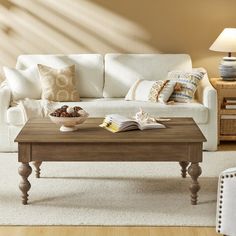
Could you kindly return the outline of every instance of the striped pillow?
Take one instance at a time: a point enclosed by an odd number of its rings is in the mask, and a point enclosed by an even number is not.
[[[175,90],[172,94],[170,98],[171,101],[182,102],[191,102],[194,97],[194,95],[196,91],[200,81],[201,81],[206,73],[206,70],[202,68],[197,68],[189,72],[185,71],[172,71],[168,73],[168,79],[177,83],[181,85],[181,89],[179,90]]]

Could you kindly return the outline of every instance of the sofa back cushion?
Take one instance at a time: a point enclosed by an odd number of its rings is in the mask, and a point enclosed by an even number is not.
[[[192,64],[190,56],[186,54],[105,54],[105,81],[103,93],[103,96],[107,98],[116,97],[125,97],[128,91],[134,82],[139,79],[152,80],[161,80],[166,79],[169,71],[176,70],[184,70],[188,71],[192,69]]]
[[[73,54],[69,55],[20,55],[17,60],[16,68],[22,70],[27,68],[33,65],[42,64],[56,69],[60,69],[67,66],[75,65],[76,70],[75,79],[76,87],[81,97],[96,98],[102,97],[103,87],[104,83],[103,74],[104,76],[103,56],[99,54]]]

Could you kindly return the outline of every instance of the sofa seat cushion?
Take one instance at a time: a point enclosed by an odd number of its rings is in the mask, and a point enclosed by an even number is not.
[[[176,103],[172,105],[168,105],[160,103],[147,102],[135,101],[125,101],[124,98],[101,98],[97,99],[81,98],[81,102],[59,102],[54,104],[54,109],[61,107],[62,105],[75,106],[80,106],[87,111],[90,115],[90,117],[103,117],[108,114],[116,113],[127,116],[132,116],[138,111],[140,107],[145,111],[155,116],[166,117],[192,117],[198,124],[202,124],[207,123],[208,119],[208,108],[202,104],[197,102],[187,103]],[[23,113],[19,107],[10,107],[7,112],[7,120],[9,124],[14,125],[23,125]]]
[[[124,98],[112,98],[88,99],[82,98],[80,103],[73,102],[69,102],[57,104],[56,107],[60,107],[61,105],[66,104],[70,106],[74,106],[79,105],[89,113],[91,117],[103,117],[108,114],[116,113],[127,116],[133,116],[137,111],[138,113],[140,106],[145,111],[155,116],[168,117],[193,117],[197,123],[207,123],[208,119],[208,108],[202,104],[197,102],[187,103],[176,103],[172,105],[168,105],[159,103],[148,102],[136,101],[125,101]]]

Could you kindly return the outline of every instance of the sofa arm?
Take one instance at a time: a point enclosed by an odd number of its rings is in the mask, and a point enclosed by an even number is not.
[[[6,122],[6,116],[7,110],[9,107],[10,106],[11,94],[10,90],[5,81],[0,84],[0,124],[2,124]]]
[[[201,81],[196,93],[197,93],[197,97],[198,101],[202,103],[203,105],[207,107],[215,110],[216,113],[217,111],[217,93],[213,86],[211,84],[208,78],[208,75],[206,74],[203,79],[202,81]]]
[[[208,108],[208,122],[204,124],[200,125],[202,126],[202,130],[204,130],[205,137],[207,138],[207,143],[205,143],[205,147],[207,147],[203,149],[210,151],[214,151],[217,150],[218,140],[218,124],[217,119],[218,121],[217,114],[217,92],[211,84],[208,78],[207,74],[206,74],[200,84],[196,92],[196,96],[197,100],[201,103],[207,108]]]

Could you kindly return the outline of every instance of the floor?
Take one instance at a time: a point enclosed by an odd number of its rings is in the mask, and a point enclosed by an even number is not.
[[[104,236],[108,235],[111,236],[118,236],[120,235],[125,236],[129,236],[133,235],[138,236],[140,235],[145,236],[155,236],[153,235],[167,236],[171,235],[178,236],[211,236],[220,235],[215,232],[215,228],[207,227],[88,227],[84,226],[78,227],[65,227],[61,226],[41,227],[6,226],[0,226],[0,236],[37,236],[39,235],[48,236],[53,234],[59,236],[91,236],[89,235]],[[236,150],[236,142],[224,142],[219,146],[219,150]]]
[[[59,227],[55,227],[0,227],[0,235],[7,236],[49,236],[53,235],[62,236],[106,236],[134,236],[159,236],[157,235],[164,236],[171,236],[169,235],[178,236],[213,236],[217,235],[214,228],[205,228],[183,227]]]

